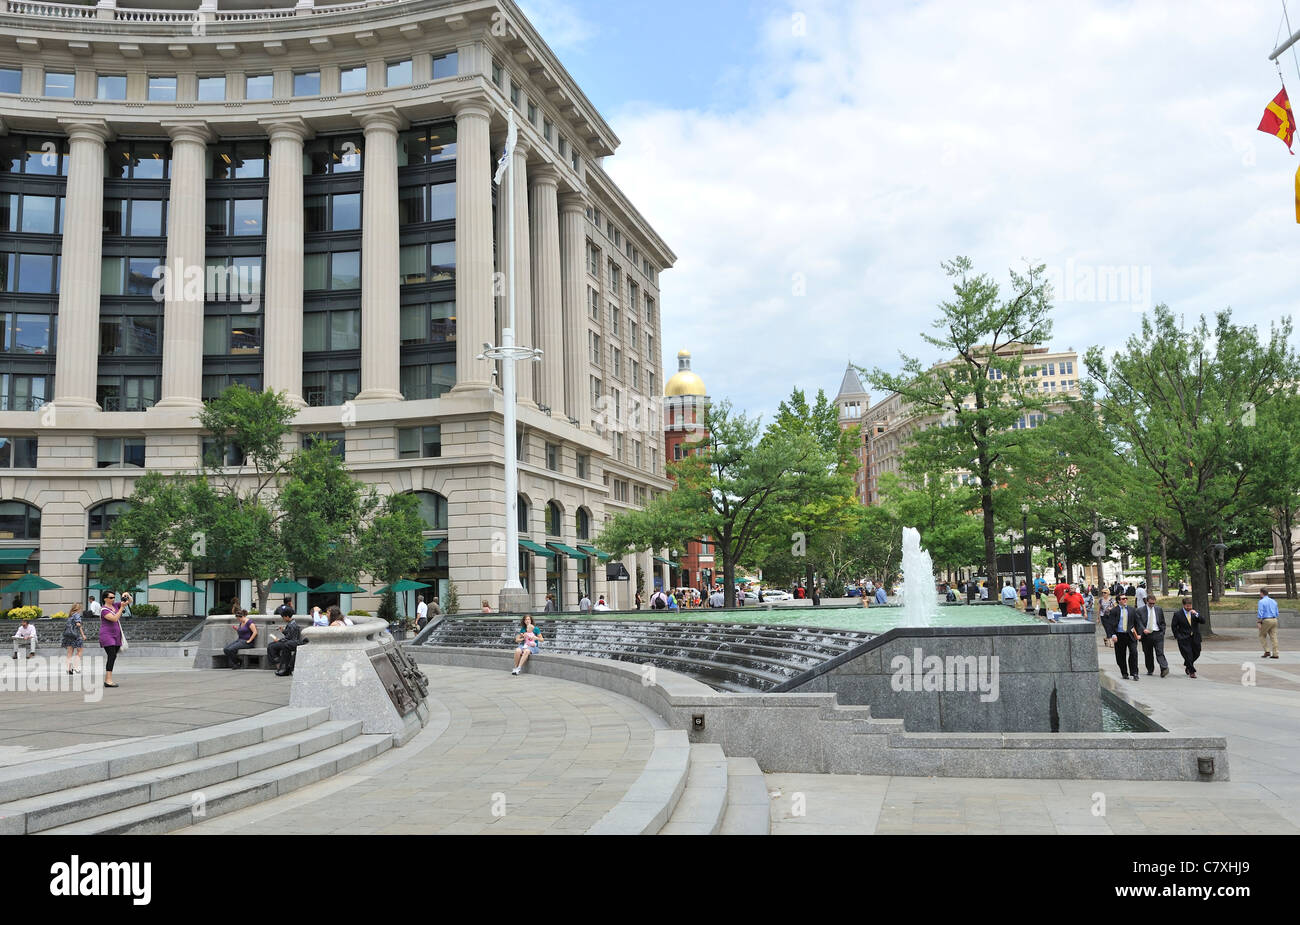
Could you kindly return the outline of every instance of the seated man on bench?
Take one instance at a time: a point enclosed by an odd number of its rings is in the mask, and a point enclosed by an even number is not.
[[[24,645],[28,647],[28,659],[36,656],[37,637],[36,628],[30,624],[29,619],[23,619],[20,626],[16,631],[13,637],[13,659],[19,659],[19,648]]]
[[[234,614],[239,621],[235,627],[238,638],[224,647],[224,652],[230,668],[235,669],[241,667],[239,659],[237,654],[239,650],[253,648],[258,635],[258,629],[245,610],[236,607]]]
[[[288,598],[286,598],[284,604],[276,611],[285,621],[283,638],[277,638],[273,633],[267,649],[270,664],[277,667],[276,675],[281,677],[292,675],[296,659],[296,648],[305,641],[302,637],[302,627],[294,620],[294,612]]]

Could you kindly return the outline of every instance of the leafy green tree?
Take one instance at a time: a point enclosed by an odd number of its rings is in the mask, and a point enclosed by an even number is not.
[[[1254,427],[1246,433],[1252,462],[1248,470],[1248,496],[1251,503],[1271,513],[1270,532],[1281,548],[1286,598],[1297,598],[1297,581],[1294,563],[1296,552],[1293,539],[1300,502],[1300,396],[1289,382],[1278,390],[1267,404],[1254,414]],[[1262,568],[1261,562],[1252,568],[1237,567],[1236,571],[1250,571]],[[1248,411],[1247,422],[1252,418]],[[1227,569],[1233,570],[1230,561]]]
[[[1167,516],[1173,536],[1187,552],[1194,606],[1209,621],[1210,555],[1225,522],[1230,522],[1250,496],[1247,490],[1252,447],[1249,422],[1273,400],[1277,384],[1296,380],[1298,361],[1288,345],[1292,329],[1288,318],[1275,325],[1265,341],[1253,327],[1233,325],[1229,311],[1218,312],[1212,329],[1203,316],[1193,331],[1180,330],[1167,306],[1160,305],[1142,319],[1142,331],[1109,359],[1098,346],[1088,351],[1085,365],[1093,382],[1084,383],[1084,399],[1097,401],[1103,422],[1120,452],[1132,455],[1142,473],[1142,481]]]
[[[879,488],[883,505],[893,513],[899,527],[910,526],[919,531],[923,547],[929,552],[936,567],[943,571],[950,571],[977,564],[983,560],[982,523],[969,512],[976,506],[976,492],[971,486],[955,484],[952,475],[935,473],[918,485],[891,472],[881,475]]]
[[[360,555],[366,572],[385,585],[390,585],[418,571],[425,556],[423,535],[424,523],[420,516],[418,500],[412,494],[400,493],[388,495],[360,537]]]
[[[801,498],[811,487],[824,481],[828,460],[810,435],[775,432],[760,437],[759,419],[732,412],[729,402],[715,403],[708,411],[706,435],[687,446],[690,451],[683,460],[669,464],[669,471],[677,483],[673,491],[654,499],[645,509],[618,514],[602,533],[597,544],[617,556],[636,550],[681,545],[686,538],[712,536],[723,562],[725,600],[728,607],[734,604],[736,565],[746,560],[753,544],[772,523],[766,510],[777,510]]]
[[[992,587],[997,584],[995,488],[1006,481],[1026,432],[1015,425],[1026,415],[1044,410],[1048,399],[1037,388],[1038,380],[1021,369],[1026,350],[1050,337],[1051,291],[1042,266],[1029,266],[1024,275],[1010,270],[1009,293],[1004,297],[1000,288],[987,274],[974,274],[972,261],[960,256],[942,267],[953,280],[954,299],[939,304],[940,316],[932,323],[937,335],[922,334],[927,343],[955,357],[933,366],[906,355],[901,375],[878,369],[862,372],[875,388],[899,394],[911,413],[920,417],[923,425],[905,454],[913,466],[924,472],[969,471],[977,477],[984,552],[984,569]]]

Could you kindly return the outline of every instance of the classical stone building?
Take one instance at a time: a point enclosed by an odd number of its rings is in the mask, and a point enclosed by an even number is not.
[[[606,591],[603,562],[589,546],[607,518],[670,487],[662,471],[659,275],[676,257],[600,166],[619,140],[512,0],[397,0],[327,6],[287,0],[157,0],[147,9],[0,0],[0,500],[0,583],[32,570],[65,587],[40,596],[46,610],[70,606],[95,577],[96,548],[142,470],[193,471],[204,449],[194,411],[232,382],[286,392],[299,407],[293,441],[332,440],[355,476],[385,492],[417,492],[425,515],[428,558],[417,576],[444,596],[454,580],[465,610],[495,599],[505,577],[503,440],[520,443],[521,572],[539,607],[548,589],[572,609],[581,590]],[[519,434],[506,436],[495,363],[477,358],[486,343],[499,343],[505,286],[518,294],[517,343],[543,348],[545,359],[520,375]],[[514,155],[516,260],[504,267],[504,192],[491,184],[511,109],[521,129]],[[251,594],[246,576],[199,574],[196,609]],[[655,568],[649,551],[625,561],[629,571]],[[342,606],[373,606],[373,597],[343,595]]]

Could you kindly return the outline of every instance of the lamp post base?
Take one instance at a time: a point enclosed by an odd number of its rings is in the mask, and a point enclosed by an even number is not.
[[[530,592],[522,588],[502,588],[498,594],[499,611],[503,613],[527,613],[533,610]]]

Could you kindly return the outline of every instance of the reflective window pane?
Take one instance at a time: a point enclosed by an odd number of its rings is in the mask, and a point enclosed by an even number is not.
[[[227,235],[227,215],[228,205],[225,199],[209,199],[206,205],[206,230],[209,235]]]
[[[332,254],[330,289],[355,289],[360,288],[361,280],[361,259],[360,251],[350,251]]]
[[[163,217],[163,204],[161,200],[132,200],[130,211],[130,236],[160,236],[164,234]]]
[[[432,62],[432,77],[436,79],[454,76],[458,73],[458,54],[454,51],[444,55],[434,56]]]
[[[355,67],[345,68],[340,71],[340,93],[362,92],[366,89],[367,69],[363,64]]]
[[[437,221],[455,219],[456,187],[454,180],[453,182],[433,185],[429,188],[430,192],[430,198],[429,221]]]
[[[204,318],[204,328],[203,351],[204,355],[213,356],[223,354],[225,350],[226,336],[226,331],[228,320],[227,316],[210,316]]]
[[[47,71],[45,74],[44,95],[50,97],[70,98],[74,96],[75,88],[75,77],[74,73],[54,72]]]
[[[54,289],[54,267],[55,259],[52,255],[34,254],[18,254],[18,284],[15,291],[35,293],[52,293]]]
[[[231,230],[232,234],[239,236],[251,235],[255,236],[264,234],[265,230],[263,226],[263,201],[259,199],[244,200],[238,199],[233,201],[233,222]]]
[[[126,77],[122,75],[100,75],[98,79],[97,92],[97,98],[103,100],[124,100],[126,96]]]
[[[103,204],[103,233],[107,235],[122,235],[124,230],[124,220],[126,209],[126,200],[115,198],[105,198]]]
[[[319,96],[321,91],[319,70],[294,74],[293,95],[297,97],[306,96]]]
[[[333,196],[333,217],[332,226],[333,230],[353,230],[361,228],[361,193],[349,193],[347,194],[338,194]]]
[[[266,165],[268,157],[266,142],[239,142],[234,145],[234,175],[236,179],[263,178],[266,174]]]
[[[41,355],[49,353],[51,348],[50,328],[51,322],[51,315],[17,314],[14,319],[13,336],[13,352],[26,354]]]
[[[304,290],[324,290],[327,286],[327,270],[328,254],[314,253],[304,255]]]
[[[34,196],[23,196],[22,232],[55,234],[55,215],[56,197]]]
[[[387,65],[387,87],[393,87],[404,86],[410,84],[412,80],[412,62],[409,58],[402,61],[392,62]]]
[[[21,81],[22,73],[20,69],[0,68],[0,93],[11,93],[16,94],[21,92]]]
[[[173,76],[150,76],[148,80],[148,99],[156,101],[175,101],[177,92],[177,78]]]
[[[359,350],[361,337],[360,326],[360,312],[355,310],[337,311],[331,313],[331,319],[330,350]]]
[[[161,274],[161,262],[158,258],[140,257],[129,257],[127,261],[125,294],[147,296],[152,294],[153,287]]]
[[[224,101],[226,97],[225,84],[226,76],[199,77],[197,97],[198,101]]]
[[[303,352],[319,352],[327,349],[327,337],[326,337],[328,313],[324,312],[306,312],[303,316]]]
[[[263,75],[247,75],[246,80],[246,86],[245,99],[252,100],[271,99],[273,90],[273,76],[269,74]]]

